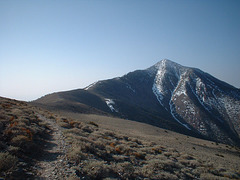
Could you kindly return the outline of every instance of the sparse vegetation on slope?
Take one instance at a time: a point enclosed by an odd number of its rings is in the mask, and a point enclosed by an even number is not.
[[[177,149],[166,147],[158,144],[119,134],[109,130],[104,130],[97,124],[92,122],[84,123],[77,121],[63,119],[59,119],[58,123],[62,124],[64,122],[70,125],[66,128],[65,123],[64,126],[66,129],[64,133],[67,142],[71,143],[71,148],[68,150],[67,155],[69,162],[76,171],[70,177],[70,179],[103,179],[107,178],[124,179],[200,179],[228,179],[226,178],[235,179],[240,178],[239,172],[236,172],[216,166],[211,163],[204,161],[193,155],[178,151]]]
[[[196,154],[188,152],[197,151],[202,147],[207,145],[190,144],[192,150],[187,152],[178,147],[185,147],[182,135],[176,136],[171,131],[161,130],[165,136],[162,135],[163,141],[168,141],[167,136],[173,136],[174,141],[179,146],[173,146],[172,142],[161,143],[155,139],[156,135],[149,136],[150,140],[137,137],[127,131],[118,131],[114,129],[114,125],[120,127],[120,124],[128,122],[128,121],[102,116],[88,115],[76,116],[77,118],[70,116],[63,117],[62,115],[43,110],[29,105],[27,103],[3,98],[0,98],[0,177],[8,179],[47,178],[48,179],[67,179],[71,180],[76,179],[240,179],[239,167],[235,168],[232,166],[227,167],[222,164],[217,164],[216,158],[224,159],[229,154],[239,155],[238,149],[232,150],[234,148],[224,144],[226,150],[223,149],[223,145],[201,140],[202,142],[207,143],[210,149],[210,144],[220,150],[213,153],[215,158],[207,160]],[[134,122],[120,128],[133,126],[140,129],[148,127]],[[109,123],[107,128],[102,126]],[[185,139],[191,139],[190,136]],[[141,133],[146,133],[141,130]]]
[[[43,122],[38,118],[37,113],[39,110],[31,106],[24,102],[12,100],[4,98],[0,98],[0,177],[3,177],[13,179],[19,179],[33,176],[31,166],[36,161],[32,160],[39,157],[39,155],[43,150],[41,146],[43,142],[42,140],[46,137],[46,132],[47,128],[44,122]]]

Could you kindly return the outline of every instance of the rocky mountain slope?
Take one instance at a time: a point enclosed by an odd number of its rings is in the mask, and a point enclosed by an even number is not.
[[[79,89],[70,91],[51,94],[38,99],[34,103],[51,109],[55,109],[72,112],[101,114],[117,116],[123,118],[146,123],[156,126],[197,137],[213,140],[219,142],[231,144],[240,144],[239,136],[240,132],[240,90],[230,85],[215,78],[209,74],[195,68],[191,68],[182,66],[169,60],[163,60],[148,69],[131,72],[121,77],[103,81],[99,81],[92,84],[84,89]]]

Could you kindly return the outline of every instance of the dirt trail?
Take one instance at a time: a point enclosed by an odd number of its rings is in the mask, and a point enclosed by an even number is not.
[[[42,115],[39,114],[38,116],[42,121],[46,122],[48,127],[50,128],[49,132],[51,136],[46,142],[45,147],[45,151],[41,159],[36,165],[35,169],[37,170],[37,177],[40,179],[67,179],[67,178],[72,172],[73,171],[69,168],[69,164],[67,162],[66,152],[69,147],[65,141],[62,132],[62,128],[59,126],[57,124],[54,120],[50,119],[47,118]]]

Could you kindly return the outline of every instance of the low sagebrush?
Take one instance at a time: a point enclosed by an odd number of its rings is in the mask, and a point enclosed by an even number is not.
[[[8,171],[9,170],[15,166],[18,160],[18,158],[14,156],[13,157],[10,153],[6,152],[2,152],[1,154],[0,152],[0,172]]]
[[[84,153],[82,151],[80,147],[72,147],[67,154],[68,159],[73,162],[77,164],[79,164],[82,159],[83,161],[86,157]]]

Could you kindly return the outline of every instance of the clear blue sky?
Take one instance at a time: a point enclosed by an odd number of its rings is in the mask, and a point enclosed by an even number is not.
[[[170,59],[182,65],[199,68],[236,87],[240,88],[240,0],[234,0],[198,0],[171,0],[121,0],[117,1],[113,0],[74,0],[28,1],[0,1],[0,96],[8,97],[23,100],[32,100],[49,93],[85,87],[95,81],[121,76],[131,71],[147,68],[164,58]]]

